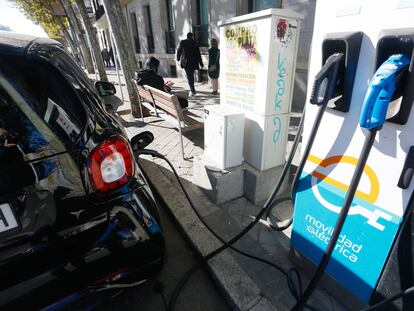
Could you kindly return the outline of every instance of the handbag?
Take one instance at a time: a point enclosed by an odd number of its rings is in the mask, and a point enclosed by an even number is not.
[[[180,59],[180,64],[181,68],[185,69],[187,66],[187,60],[184,56],[183,54]]]
[[[219,52],[220,54],[219,50],[217,53],[216,60],[215,64],[212,65],[208,67],[208,70],[209,72],[213,72],[217,71],[218,67],[217,65],[219,57]]]
[[[187,59],[186,55],[185,50],[183,50],[181,55],[180,58],[180,67],[184,69],[187,67]]]

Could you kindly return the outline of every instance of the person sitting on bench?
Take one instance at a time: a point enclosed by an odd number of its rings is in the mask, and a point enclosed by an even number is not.
[[[164,82],[164,79],[159,75],[157,73],[160,62],[157,58],[153,57],[149,57],[146,62],[145,68],[135,72],[135,79],[138,85],[147,85],[168,93],[175,94],[171,90],[172,84],[174,83],[170,81]],[[184,95],[175,93],[177,97],[180,104],[181,108],[188,108],[188,100],[182,96]]]

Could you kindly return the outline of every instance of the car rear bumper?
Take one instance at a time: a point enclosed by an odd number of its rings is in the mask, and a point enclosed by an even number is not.
[[[0,269],[0,280],[11,279],[22,270],[30,269],[29,265],[32,261],[35,272],[29,278],[25,278],[9,286],[0,288],[0,306],[15,309],[26,308],[37,309],[49,306],[53,309],[60,309],[86,296],[100,292],[112,284],[119,284],[128,285],[150,278],[161,269],[164,258],[164,238],[161,230],[156,206],[149,188],[145,185],[117,198],[108,205],[102,205],[102,214],[79,226],[67,229],[41,241],[30,243],[24,253],[7,263],[2,262]],[[56,260],[51,260],[50,256],[56,256]],[[43,258],[44,264],[37,262]]]

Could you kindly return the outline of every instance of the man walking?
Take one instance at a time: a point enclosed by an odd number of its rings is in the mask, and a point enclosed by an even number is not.
[[[108,48],[104,48],[101,52],[102,56],[103,59],[106,67],[110,67],[110,55],[107,49]]]
[[[186,73],[187,79],[192,95],[196,95],[196,91],[194,85],[194,71],[200,67],[203,68],[204,66],[202,61],[200,52],[199,48],[193,38],[193,33],[189,32],[187,35],[187,39],[181,41],[177,50],[177,61],[180,61],[180,66],[184,69]]]

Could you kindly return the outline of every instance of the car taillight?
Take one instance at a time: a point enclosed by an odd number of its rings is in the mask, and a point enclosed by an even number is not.
[[[129,143],[123,137],[112,137],[93,149],[89,157],[88,166],[89,177],[93,188],[96,192],[107,192],[119,188],[127,183],[134,174],[134,157]]]

